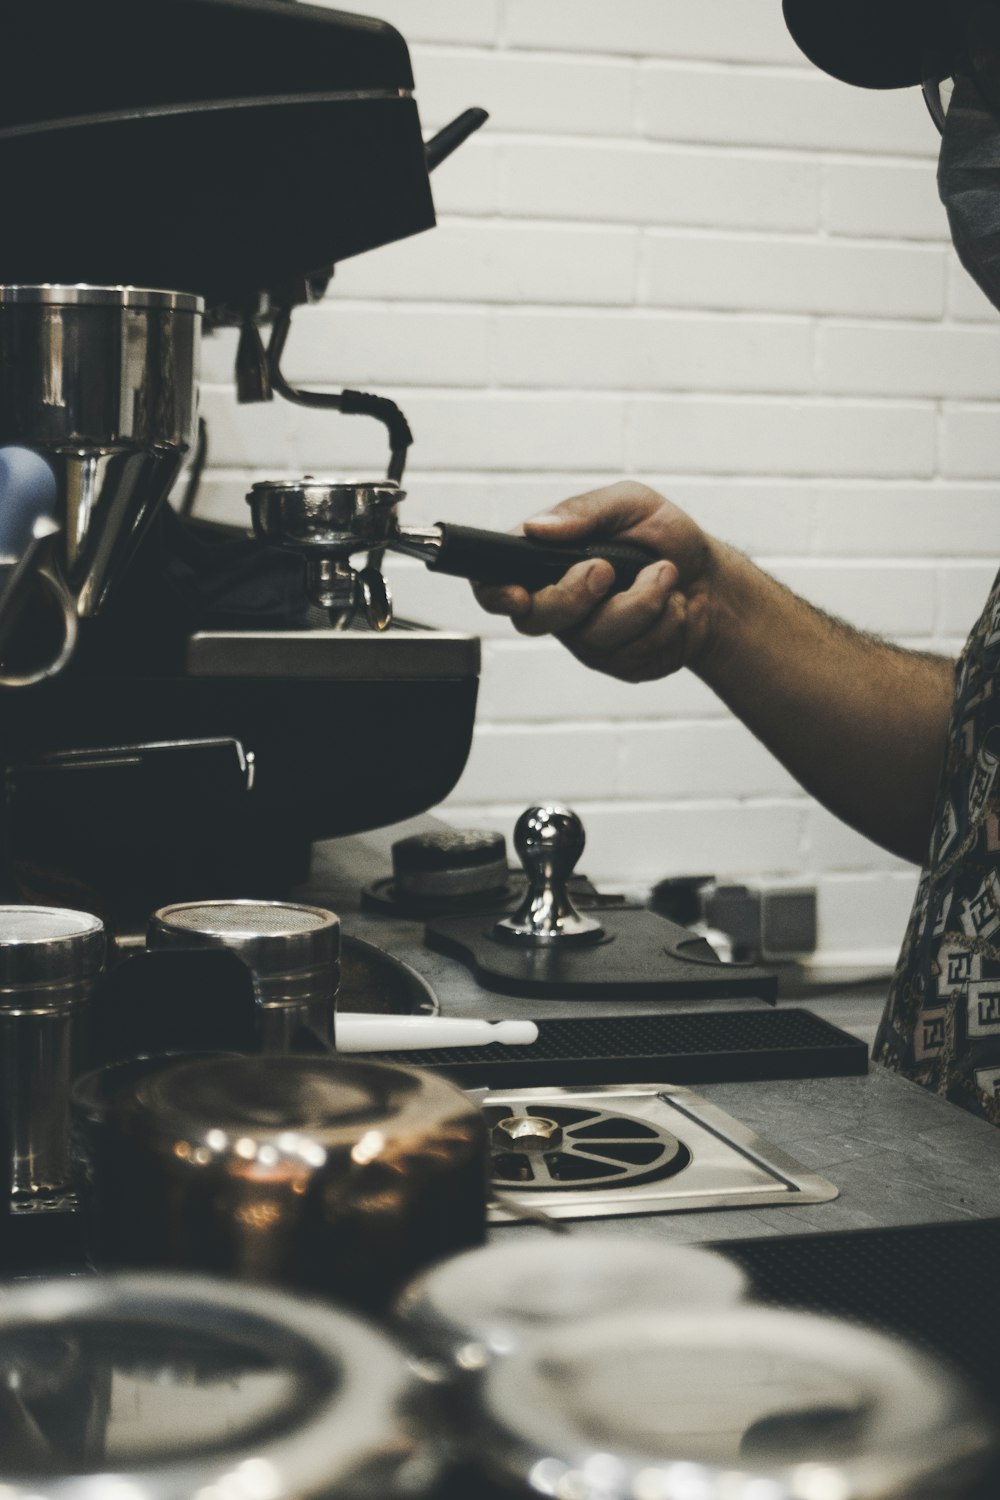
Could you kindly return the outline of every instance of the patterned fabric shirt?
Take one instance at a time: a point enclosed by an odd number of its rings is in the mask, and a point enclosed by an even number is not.
[[[1000,575],[957,663],[952,718],[928,861],[923,871],[875,1046],[875,1058],[967,1109],[1000,1125],[1000,744]]]

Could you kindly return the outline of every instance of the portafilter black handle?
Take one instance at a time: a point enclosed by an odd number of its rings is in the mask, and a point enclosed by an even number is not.
[[[440,523],[434,530],[440,533],[440,544],[431,555],[424,554],[424,561],[431,570],[492,585],[518,584],[533,592],[558,581],[576,563],[593,559],[606,559],[615,569],[615,579],[609,593],[622,592],[631,586],[641,569],[658,560],[657,554],[638,544],[607,539],[575,544],[544,542],[523,536],[495,532],[451,523]]]

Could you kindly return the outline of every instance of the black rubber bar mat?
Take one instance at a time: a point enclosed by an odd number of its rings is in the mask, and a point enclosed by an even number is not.
[[[713,1247],[739,1263],[751,1277],[755,1295],[770,1303],[853,1319],[906,1339],[958,1368],[981,1397],[1000,1430],[1000,1218],[971,1222],[722,1242]],[[993,1500],[1000,1494],[1000,1457],[974,1495]]]
[[[601,941],[591,944],[541,947],[502,941],[493,936],[493,919],[486,914],[434,918],[424,928],[427,946],[467,964],[481,985],[492,991],[530,997],[583,999],[595,997],[686,999],[713,999],[752,996],[773,1002],[778,991],[776,974],[748,965],[722,963],[704,939],[681,926],[641,908],[612,910],[594,908],[591,914],[599,919],[605,934]]]
[[[678,1084],[863,1075],[868,1069],[867,1045],[804,1008],[774,1010],[571,1018],[540,1021],[538,1040],[530,1046],[516,1047],[501,1045],[368,1054],[373,1060],[406,1064],[438,1071],[464,1087],[499,1087],[663,1081]]]

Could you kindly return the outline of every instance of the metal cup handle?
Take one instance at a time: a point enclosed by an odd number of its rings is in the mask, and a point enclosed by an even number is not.
[[[33,668],[18,672],[7,670],[0,664],[0,687],[17,688],[34,685],[60,672],[70,659],[76,647],[78,635],[78,619],[75,602],[66,585],[51,565],[45,563],[31,569],[30,579],[44,584],[58,606],[62,619],[63,633],[59,649],[50,659]],[[8,602],[9,594],[27,586],[28,576],[13,577],[5,590],[0,612]],[[21,573],[20,565],[16,572]]]

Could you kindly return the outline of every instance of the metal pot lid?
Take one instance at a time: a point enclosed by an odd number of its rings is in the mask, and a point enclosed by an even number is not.
[[[510,1353],[527,1339],[546,1335],[555,1326],[612,1314],[733,1305],[745,1295],[749,1284],[745,1272],[721,1255],[705,1249],[641,1241],[625,1241],[609,1235],[576,1235],[511,1243],[508,1239],[454,1257],[416,1279],[404,1291],[395,1310],[421,1351],[438,1356],[465,1370],[481,1368],[493,1356]]]
[[[121,1096],[144,1079],[164,1069],[186,1062],[243,1055],[214,1049],[208,1049],[202,1052],[192,1051],[165,1052],[157,1054],[145,1054],[106,1064],[81,1075],[73,1083],[70,1093],[72,1112],[80,1119],[92,1124],[103,1124]]]
[[[428,1073],[397,1066],[305,1056],[236,1057],[180,1063],[137,1082],[133,1098],[148,1127],[168,1142],[183,1135],[195,1151],[207,1151],[206,1162],[214,1155],[249,1152],[254,1143],[272,1144],[280,1151],[308,1150],[320,1162],[325,1151],[349,1147],[358,1163],[383,1155],[394,1141],[406,1154],[419,1151],[438,1141],[442,1127],[453,1128],[457,1122],[478,1134],[483,1130],[481,1114],[455,1086]]]
[[[921,1485],[981,1461],[990,1448],[991,1430],[958,1380],[912,1348],[856,1326],[821,1317],[744,1304],[726,1310],[619,1316],[555,1327],[488,1367],[472,1394],[468,1440],[471,1459],[523,1492],[590,1500],[755,1500],[867,1500],[927,1493]]]
[[[46,1497],[81,1500],[118,1496],[123,1500],[305,1500],[313,1495],[338,1500],[421,1494],[420,1475],[432,1478],[438,1465],[417,1417],[419,1390],[401,1352],[377,1331],[343,1312],[257,1287],[238,1287],[203,1277],[145,1274],[50,1281],[4,1293],[0,1303],[0,1474],[6,1500]]]
[[[199,315],[204,311],[204,299],[191,293],[129,286],[98,286],[81,283],[68,285],[41,283],[37,284],[0,285],[0,305],[41,305],[57,307],[74,306],[114,306],[126,309],[163,309]]]

